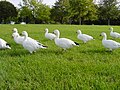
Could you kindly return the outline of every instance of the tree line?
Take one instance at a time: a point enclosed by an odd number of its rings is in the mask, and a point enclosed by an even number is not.
[[[10,23],[10,21],[15,21],[16,23],[25,22],[29,24],[78,24],[82,25],[85,24],[89,25],[93,24],[98,25],[119,25],[120,23],[120,13],[119,2],[116,0],[100,0],[97,4],[92,0],[60,0],[56,1],[54,6],[50,7],[47,5],[42,3],[42,0],[21,0],[24,2],[19,4],[20,8],[19,9],[9,2],[5,1],[0,1],[0,23]]]

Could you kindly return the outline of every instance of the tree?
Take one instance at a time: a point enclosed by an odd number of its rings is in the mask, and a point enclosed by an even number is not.
[[[19,16],[19,21],[22,22],[30,23],[34,23],[33,17],[32,10],[27,7],[29,6],[24,6],[19,10],[19,14],[18,18]]]
[[[5,1],[0,1],[0,22],[4,21],[4,23],[6,23],[8,18],[9,19],[12,18],[10,19],[17,17],[17,13],[18,15],[16,7],[14,7],[14,5],[9,2]]]
[[[113,19],[117,19],[119,15],[119,10],[117,4],[118,6],[117,0],[104,0],[100,2],[99,7],[99,18],[105,20],[109,21],[108,22],[108,25],[110,25],[110,20]]]
[[[97,18],[97,14],[95,13],[97,13],[97,9],[95,7],[95,3],[94,5],[93,0],[70,0],[70,7],[71,11],[70,9],[71,13],[71,18],[76,18],[81,26],[82,22],[82,20],[88,20],[91,19],[89,20],[96,19]]]
[[[69,18],[68,17],[68,12],[69,4],[69,0],[59,0],[55,3],[55,7],[54,5],[53,8],[51,10],[51,20],[52,18],[55,22],[66,23],[67,23]]]
[[[35,8],[35,11],[34,11],[36,19],[40,21],[42,23],[49,23],[50,17],[50,9],[47,5],[41,4],[37,5],[37,8]]]
[[[35,23],[48,23],[48,22],[50,18],[50,9],[47,5],[43,4],[42,5],[42,0],[23,0],[23,5],[20,6],[22,7],[21,10],[24,10],[23,12],[26,13],[24,12],[25,10],[26,11],[27,17],[32,17],[32,15],[35,21]],[[28,12],[30,13],[27,13]]]

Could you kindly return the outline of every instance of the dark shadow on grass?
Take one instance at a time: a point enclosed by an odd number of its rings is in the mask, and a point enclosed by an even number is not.
[[[6,50],[2,51],[4,50],[0,51],[1,52],[0,57],[10,56],[11,57],[18,57],[25,56],[31,54],[27,51],[22,49],[20,50],[21,49],[17,50]]]
[[[107,54],[111,54],[115,51],[110,51],[103,49],[98,49],[90,50],[92,49],[89,50],[79,51],[79,53],[92,54],[98,53],[99,54],[104,54],[109,53]]]
[[[64,52],[60,49],[53,50],[47,49],[45,50],[39,50],[38,52],[42,53],[43,54],[49,54],[49,53],[58,55],[59,54],[63,54]]]

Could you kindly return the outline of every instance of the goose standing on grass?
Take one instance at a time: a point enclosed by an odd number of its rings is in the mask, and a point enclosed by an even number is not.
[[[52,33],[48,33],[48,28],[46,28],[45,31],[45,36],[46,38],[51,40],[55,39],[56,35]]]
[[[13,33],[12,36],[14,40],[17,44],[21,44],[22,45],[24,38],[24,36],[20,36],[19,34],[15,33]]]
[[[91,40],[94,40],[92,36],[86,34],[82,34],[81,30],[77,30],[78,35],[77,36],[78,39],[83,41],[85,43]]]
[[[23,44],[22,42],[23,47],[31,53],[36,52],[36,50],[40,49],[41,48],[47,49],[46,48],[48,47],[46,46],[45,46],[37,41],[29,37],[28,38],[28,33],[25,31],[23,31],[22,34],[24,37]]]
[[[9,44],[4,40],[1,38],[0,39],[0,49],[11,49],[10,44]]]
[[[112,40],[107,40],[107,36],[106,33],[102,32],[101,35],[102,37],[103,35],[102,43],[105,48],[107,48],[111,51],[115,49],[120,48],[120,43],[117,42]]]
[[[24,40],[24,36],[20,36],[16,27],[15,29],[14,27],[12,36],[14,40],[17,44],[22,44],[23,40]]]
[[[112,36],[114,38],[120,38],[120,33],[114,32],[113,33],[113,28],[111,27],[109,28],[110,32],[110,36]]]
[[[53,32],[56,36],[54,40],[56,45],[64,49],[65,50],[69,48],[72,48],[74,46],[79,46],[79,44],[69,39],[65,38],[59,38],[60,34],[59,30],[54,30],[54,32]]]

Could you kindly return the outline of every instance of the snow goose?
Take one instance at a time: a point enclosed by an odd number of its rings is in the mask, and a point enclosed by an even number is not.
[[[81,30],[77,30],[78,35],[77,36],[78,39],[81,40],[85,43],[91,40],[93,40],[93,37],[89,35],[85,34],[82,34]]]
[[[1,38],[0,39],[0,49],[11,49],[10,45],[4,40]]]
[[[56,36],[56,35],[52,33],[48,33],[48,28],[46,28],[45,31],[45,37],[48,39],[53,40]]]
[[[24,38],[24,36],[21,36],[17,33],[13,33],[12,36],[14,40],[17,44],[21,44],[22,45]]]
[[[113,28],[111,27],[109,28],[110,32],[110,36],[112,36],[114,38],[120,38],[120,34],[116,32],[113,32]]]
[[[22,44],[23,40],[24,40],[24,36],[20,36],[18,32],[17,28],[13,28],[13,32],[12,37],[13,37],[15,42],[18,44]]]
[[[64,49],[65,50],[69,48],[72,48],[74,46],[79,46],[79,44],[69,39],[65,38],[59,38],[60,34],[59,30],[54,30],[54,32],[53,32],[56,36],[54,40],[56,45]]]
[[[18,32],[17,28],[13,28],[12,32],[13,30],[13,33],[18,33]]]
[[[48,46],[45,46],[37,41],[29,37],[28,38],[28,33],[25,31],[23,31],[22,34],[24,37],[23,44],[22,42],[23,47],[31,53],[36,52],[36,50],[38,50],[40,48],[46,48]]]
[[[111,51],[115,49],[120,48],[120,43],[117,42],[112,40],[107,40],[107,36],[106,33],[102,32],[101,35],[102,37],[103,35],[102,43],[105,48],[107,48]]]

